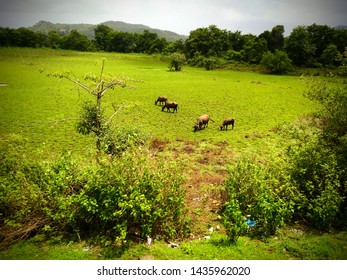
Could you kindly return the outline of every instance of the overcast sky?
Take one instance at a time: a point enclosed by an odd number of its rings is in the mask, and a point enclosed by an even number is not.
[[[295,27],[299,25],[325,24],[333,27],[339,25],[347,25],[347,0],[342,0],[0,0],[0,26],[14,28],[31,26],[41,20],[49,21],[55,23],[81,23],[98,24],[110,20],[147,25],[149,27],[172,31],[184,35],[189,35],[189,31],[215,24],[218,28],[233,31],[239,30],[244,34],[251,33],[257,35],[266,30],[270,30],[276,25],[284,25],[287,35]]]

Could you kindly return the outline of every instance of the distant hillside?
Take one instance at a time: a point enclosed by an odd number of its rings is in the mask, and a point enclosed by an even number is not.
[[[80,33],[85,35],[90,39],[94,38],[94,30],[97,25],[89,24],[69,24],[53,23],[45,21],[40,21],[28,29],[37,32],[47,33],[52,30],[56,30],[59,34],[68,34],[71,30],[76,29]],[[175,41],[181,39],[185,40],[188,36],[180,35],[170,31],[166,31],[158,29],[154,29],[144,25],[140,24],[131,24],[119,21],[108,21],[100,24],[105,25],[115,30],[124,32],[135,33],[143,33],[144,30],[149,30],[149,31],[157,34],[159,38],[164,38],[169,41]]]

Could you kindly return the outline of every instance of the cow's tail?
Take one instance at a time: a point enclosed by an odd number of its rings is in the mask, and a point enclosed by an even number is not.
[[[215,122],[214,120],[210,118],[210,121]]]

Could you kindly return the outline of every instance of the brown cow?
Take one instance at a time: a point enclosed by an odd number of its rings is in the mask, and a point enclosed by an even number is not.
[[[234,129],[234,125],[235,119],[231,117],[226,119],[225,119],[220,127],[220,131],[221,130],[225,129],[226,130],[228,129],[228,125],[232,125],[232,130]]]
[[[169,102],[167,100],[162,108],[162,111],[164,111],[165,107],[170,113],[170,108],[173,108],[173,112],[175,112],[176,111],[177,113],[178,103],[174,102]]]
[[[163,96],[159,96],[155,102],[155,105],[157,105],[158,101],[161,106],[163,102],[164,103],[169,99],[167,97]]]
[[[208,125],[209,120],[213,121],[214,120],[210,119],[210,116],[206,114],[203,115],[199,117],[198,118],[195,125],[193,126],[194,130],[194,132],[198,130],[202,130],[200,129],[207,127],[205,126],[209,126]]]

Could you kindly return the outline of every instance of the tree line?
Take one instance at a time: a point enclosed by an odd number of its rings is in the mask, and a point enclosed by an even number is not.
[[[26,28],[13,29],[0,27],[0,46],[33,47],[31,48],[43,47],[76,50],[81,51],[99,51],[129,53],[170,54],[177,52],[183,54],[191,65],[204,66],[208,69],[217,67],[224,62],[234,61],[255,64],[261,63],[272,66],[276,73],[276,60],[285,64],[303,67],[320,67],[324,66],[335,67],[344,65],[344,57],[347,45],[347,30],[334,28],[324,25],[297,26],[286,38],[284,34],[285,30],[283,25],[278,25],[264,32],[257,36],[252,34],[243,34],[239,31],[232,32],[227,30],[223,30],[214,25],[193,30],[185,41],[181,40],[170,42],[163,38],[159,38],[157,34],[146,30],[142,34],[116,31],[105,25],[100,24],[95,29],[94,39],[90,39],[76,30],[72,30],[69,34],[62,35],[53,30],[46,34],[32,31]]]

